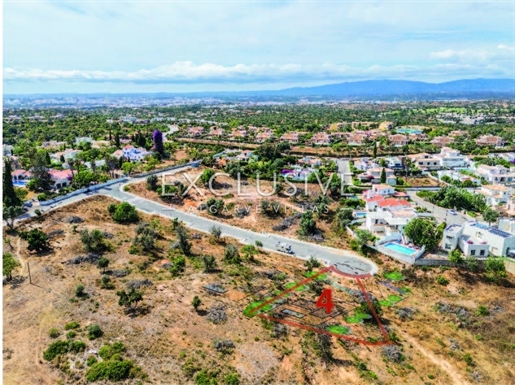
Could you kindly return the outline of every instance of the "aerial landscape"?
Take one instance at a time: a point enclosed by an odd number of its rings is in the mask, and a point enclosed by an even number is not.
[[[202,385],[321,384],[515,385],[515,54],[512,4],[484,2],[439,3],[353,2],[141,2],[9,2],[5,4],[2,126],[3,288],[2,384],[183,384]]]

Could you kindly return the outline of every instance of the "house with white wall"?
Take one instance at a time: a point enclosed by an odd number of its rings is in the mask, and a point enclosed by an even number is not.
[[[482,164],[476,167],[476,173],[487,180],[491,184],[505,183],[509,183],[515,181],[515,174],[505,167],[501,165],[491,166]]]
[[[147,149],[141,148],[137,148],[131,145],[127,145],[122,149],[124,157],[129,159],[132,161],[140,161],[144,160],[145,157],[148,156],[152,155],[152,152],[145,150]]]

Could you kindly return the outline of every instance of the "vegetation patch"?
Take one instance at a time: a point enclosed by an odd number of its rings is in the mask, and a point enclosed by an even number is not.
[[[383,274],[385,278],[386,278],[392,281],[400,281],[405,279],[405,278],[401,273],[397,271],[392,271],[394,272],[388,272]]]
[[[345,335],[350,333],[350,329],[351,328],[340,325],[331,325],[326,328],[326,330],[332,333],[341,335]]]

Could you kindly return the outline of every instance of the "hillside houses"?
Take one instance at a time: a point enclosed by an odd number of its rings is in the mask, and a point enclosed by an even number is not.
[[[399,134],[388,135],[388,139],[393,146],[396,147],[400,147],[404,146],[408,144],[408,139],[405,135]]]
[[[188,136],[193,137],[199,137],[203,135],[205,130],[204,127],[198,126],[196,127],[189,127],[187,133],[188,131]]]
[[[502,147],[506,144],[505,143],[504,139],[498,136],[491,135],[489,134],[490,135],[485,135],[481,136],[475,140],[476,144],[480,146]]]
[[[454,137],[444,136],[436,136],[438,137],[434,137],[431,141],[431,145],[432,144],[438,147],[446,147],[450,145],[452,143],[454,143],[455,139]]]
[[[510,172],[510,170],[505,167],[501,165],[494,166],[484,165],[482,164],[476,167],[476,173],[480,176],[484,178],[488,183],[493,184],[505,183],[509,183],[513,182],[515,177],[515,173]]]
[[[325,146],[330,145],[333,139],[331,134],[330,134],[323,132],[318,132],[320,133],[315,133],[311,139],[311,143],[315,145],[321,146]]]
[[[299,142],[300,138],[300,134],[297,132],[289,132],[282,135],[279,140],[285,142],[289,143],[291,145],[297,145]]]

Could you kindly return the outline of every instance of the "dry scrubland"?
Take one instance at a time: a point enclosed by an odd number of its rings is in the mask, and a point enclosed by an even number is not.
[[[242,228],[258,232],[278,233],[287,236],[296,238],[301,218],[294,219],[287,228],[279,231],[273,229],[273,227],[282,224],[284,220],[305,211],[299,204],[311,204],[321,191],[317,183],[309,183],[307,188],[308,194],[303,197],[305,190],[305,183],[296,183],[298,194],[294,200],[283,193],[279,195],[263,196],[258,194],[255,180],[247,180],[239,187],[242,195],[238,196],[238,190],[237,181],[227,176],[220,176],[216,178],[215,195],[198,181],[197,186],[201,193],[194,188],[190,189],[187,196],[182,200],[175,200],[171,203],[178,209],[191,212],[201,216],[210,218]],[[317,218],[317,227],[324,239],[321,244],[337,248],[348,248],[348,240],[338,235],[332,216],[339,206],[337,201],[331,200],[328,214]],[[168,204],[157,192],[147,190],[146,181],[128,185],[129,192],[161,203]],[[211,198],[219,199],[223,198],[227,209],[216,215],[210,214],[206,209],[200,211],[199,207]],[[187,186],[191,185],[181,172],[173,175],[167,176],[166,183],[180,182]],[[261,207],[262,200],[279,203],[279,208],[276,213],[270,209],[269,214],[265,214]],[[260,190],[267,195],[273,190],[273,181],[260,181]],[[187,170],[190,179],[194,180],[197,173],[201,173],[205,168]],[[248,214],[239,218],[235,213],[237,209],[244,209],[248,209]],[[219,196],[226,193],[225,197]],[[310,241],[308,236],[305,240]]]
[[[241,384],[441,384],[514,384],[515,334],[515,314],[513,278],[503,281],[503,286],[490,284],[480,276],[453,271],[406,269],[377,255],[374,260],[381,262],[380,271],[399,269],[407,278],[395,286],[409,288],[412,292],[394,307],[383,307],[382,319],[391,334],[399,339],[396,346],[388,355],[382,347],[367,347],[334,339],[329,339],[333,357],[325,359],[321,353],[319,335],[287,326],[286,334],[278,333],[277,328],[256,317],[247,318],[242,311],[253,299],[249,289],[264,285],[272,289],[280,286],[280,282],[269,279],[264,272],[278,270],[286,275],[286,281],[299,281],[306,271],[302,261],[276,254],[258,253],[255,263],[244,259],[242,266],[223,263],[224,244],[215,243],[206,233],[196,237],[190,232],[194,256],[187,258],[185,271],[175,279],[162,265],[179,252],[169,246],[177,238],[170,221],[159,218],[162,238],[153,257],[128,253],[137,225],[119,225],[112,221],[106,209],[111,200],[95,196],[87,201],[61,208],[25,225],[55,234],[51,239],[52,251],[37,255],[29,253],[24,240],[9,234],[13,248],[4,250],[15,254],[22,264],[11,283],[4,283],[4,352],[4,384],[85,384],[86,359],[106,343],[122,342],[126,348],[123,357],[134,361],[142,370],[138,378],[125,380],[124,384],[225,384],[238,377]],[[100,288],[101,270],[92,263],[70,264],[62,263],[85,253],[76,231],[97,228],[114,235],[109,241],[115,249],[105,254],[110,261],[108,271],[117,272],[127,269],[128,275],[117,278],[111,274],[114,290]],[[66,339],[64,325],[73,321],[80,323],[75,339],[86,342],[86,352],[67,353],[61,360],[45,361],[42,354],[53,341]],[[118,304],[117,290],[125,289],[129,283],[146,279],[153,283],[142,288],[144,295],[136,314],[126,314]],[[377,281],[383,279],[379,276],[365,280],[366,289],[380,300],[393,293]],[[214,255],[219,269],[205,274],[198,257],[203,254]],[[216,282],[228,290],[226,294],[218,296],[208,294],[201,286]],[[86,327],[97,323],[105,333],[99,338],[88,341]],[[78,284],[84,285],[87,297],[76,300],[75,291]],[[83,223],[72,224],[65,222],[72,214],[83,218]],[[436,278],[440,274],[451,281],[447,286],[437,285]],[[191,303],[196,294],[203,302],[196,312]],[[29,262],[33,284],[16,276],[26,276]],[[488,309],[489,315],[476,315],[480,304]],[[54,339],[48,335],[51,328],[56,328],[61,335]],[[224,318],[216,308],[226,314],[226,320],[216,324],[209,319]],[[148,223],[155,217],[140,214],[140,218]],[[311,298],[308,290],[297,295]]]

